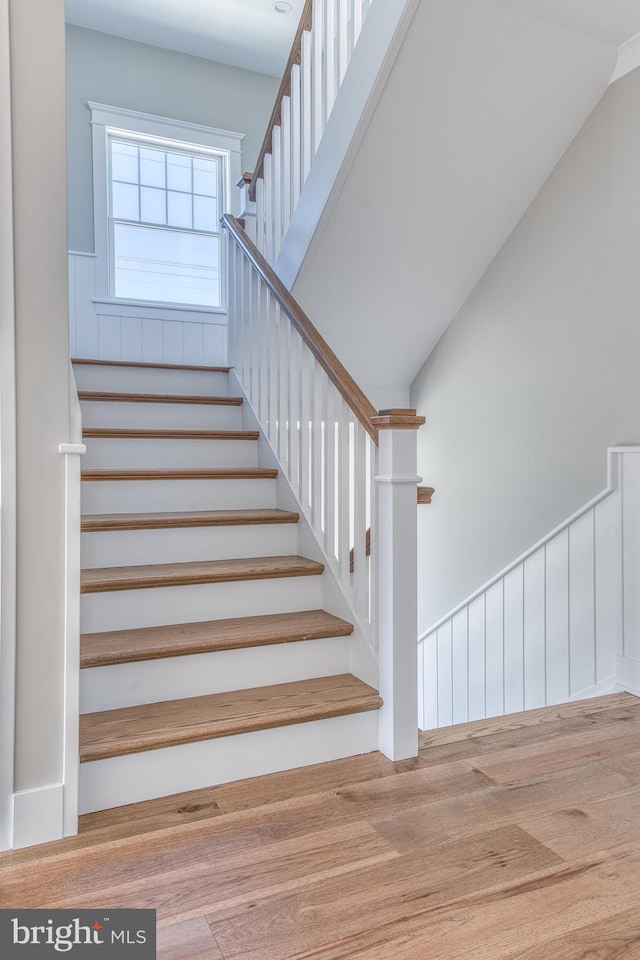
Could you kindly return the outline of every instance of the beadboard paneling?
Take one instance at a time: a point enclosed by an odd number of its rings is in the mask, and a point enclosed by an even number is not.
[[[72,356],[93,359],[220,365],[227,364],[227,315],[167,308],[124,305],[119,314],[117,305],[96,302],[96,258],[93,254],[69,253],[70,329],[70,348]]]
[[[425,729],[500,715],[600,694],[618,684],[629,686],[640,672],[640,552],[640,447],[617,448],[609,450],[609,479],[607,489],[434,626],[419,640],[420,726]]]

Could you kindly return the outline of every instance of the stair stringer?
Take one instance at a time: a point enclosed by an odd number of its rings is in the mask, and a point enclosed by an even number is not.
[[[242,418],[243,429],[258,430],[260,434],[258,442],[258,462],[263,466],[277,469],[276,492],[276,504],[282,509],[298,512],[300,517],[297,527],[299,552],[306,557],[324,564],[325,568],[322,578],[322,609],[354,624],[354,633],[348,638],[350,673],[379,690],[379,669],[376,654],[369,642],[357,615],[332,569],[329,559],[287,477],[284,467],[271,444],[246,392],[233,368],[229,373],[230,383],[244,398]]]

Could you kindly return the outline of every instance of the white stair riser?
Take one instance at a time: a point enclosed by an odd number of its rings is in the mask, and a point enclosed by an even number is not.
[[[112,401],[81,401],[83,427],[159,428],[174,429],[233,429],[237,430],[242,428],[242,407],[229,405],[152,403]]]
[[[247,557],[289,555],[297,553],[297,528],[295,524],[267,524],[263,525],[187,528],[177,528],[165,530],[138,530],[83,533],[81,547],[82,565],[86,568],[161,563],[175,563],[201,560],[236,559]]]
[[[139,590],[113,591],[104,593],[84,594],[81,598],[81,632],[95,632],[247,616],[255,616],[283,612],[298,612],[321,607],[321,577],[317,576],[168,587]]]
[[[215,467],[253,467],[257,465],[257,442],[250,440],[234,440],[166,439],[144,438],[126,439],[122,438],[90,439],[86,440],[87,452],[83,459],[83,469],[125,469],[148,468],[164,469],[185,466],[196,468]]]
[[[81,713],[96,712],[130,706],[232,691],[241,688],[251,688],[315,678],[349,671],[349,636],[216,652],[81,670]]]
[[[79,391],[85,390],[119,392],[156,393],[190,395],[200,394],[221,396],[228,395],[228,374],[224,372],[170,370],[154,368],[75,364],[74,369],[76,384]]]
[[[80,814],[248,778],[371,752],[378,749],[378,712],[373,711],[183,745],[82,764],[80,771]]]
[[[231,509],[262,508],[274,507],[276,503],[276,479],[217,479],[213,480],[155,480],[87,481],[82,484],[82,512],[86,514]]]

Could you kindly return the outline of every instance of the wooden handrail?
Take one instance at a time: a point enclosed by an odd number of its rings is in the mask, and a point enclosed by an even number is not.
[[[417,490],[418,492],[418,505],[428,505],[432,503],[433,496],[435,492],[435,488],[423,486],[418,486]]]
[[[304,31],[311,31],[313,14],[313,0],[306,0],[280,86],[277,94],[275,103],[258,157],[249,189],[249,200],[256,201],[256,194],[257,182],[263,175],[265,156],[272,151],[272,137],[274,126],[280,126],[282,99],[290,94],[291,74],[292,67],[301,62],[302,39]]]
[[[371,419],[378,416],[378,412],[353,379],[291,294],[233,216],[226,214],[222,218],[222,223],[235,240],[286,312],[295,328],[331,381],[374,442],[378,445],[378,429]]]

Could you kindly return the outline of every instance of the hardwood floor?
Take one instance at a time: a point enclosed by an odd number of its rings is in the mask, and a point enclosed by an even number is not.
[[[640,700],[627,694],[618,695],[422,734],[419,758],[394,764],[377,753],[85,816],[78,837],[0,856],[0,907],[151,907],[157,909],[159,960],[450,960],[640,960]]]

